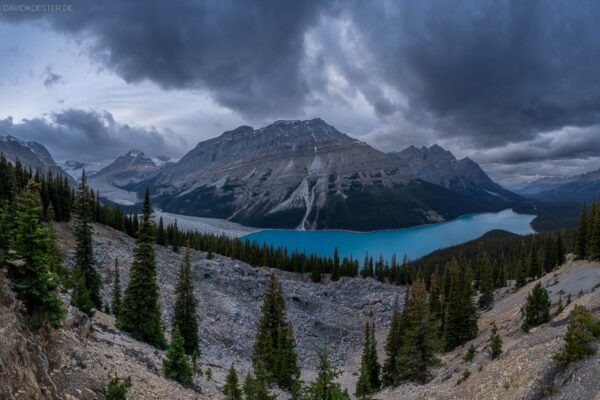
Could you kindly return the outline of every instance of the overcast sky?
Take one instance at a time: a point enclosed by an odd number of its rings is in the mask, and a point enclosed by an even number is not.
[[[58,160],[98,161],[113,158],[134,146],[150,154],[180,157],[197,143],[243,124],[259,127],[278,119],[321,118],[345,132],[383,150],[398,150],[407,146],[441,144],[459,157],[469,156],[481,164],[491,176],[505,185],[539,176],[577,174],[600,166],[600,1],[417,0],[339,1],[224,0],[140,1],[116,0],[63,1],[71,11],[14,10],[19,0],[0,0],[0,135],[10,134],[44,143]]]

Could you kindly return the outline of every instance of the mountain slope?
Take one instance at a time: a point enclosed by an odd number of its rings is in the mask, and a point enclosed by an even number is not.
[[[3,154],[7,159],[13,163],[18,159],[25,168],[29,168],[33,171],[39,170],[45,173],[50,171],[55,175],[61,175],[66,177],[72,182],[71,178],[55,161],[47,149],[42,145],[36,142],[30,141],[23,141],[13,136],[0,136],[0,154]]]
[[[524,201],[521,197],[503,188],[492,180],[481,168],[477,163],[467,157],[457,160],[451,152],[444,149],[438,145],[433,145],[428,148],[424,146],[420,148],[411,146],[400,152],[394,152],[390,153],[400,158],[408,165],[415,176],[428,182],[459,192],[491,199],[495,196],[507,201]]]
[[[272,271],[282,284],[288,318],[293,326],[297,344],[296,349],[303,380],[308,383],[314,379],[318,353],[325,345],[333,364],[343,371],[338,381],[352,393],[359,375],[363,337],[363,324],[366,319],[375,323],[380,361],[384,354],[383,350],[395,297],[403,300],[406,287],[384,284],[372,279],[343,278],[335,282],[313,283],[309,277],[267,268],[258,268],[218,255],[209,260],[205,252],[191,251],[196,289],[195,295],[202,305],[198,310],[201,344],[200,369],[211,367],[213,377],[210,381],[204,376],[196,376],[194,384],[186,387],[164,377],[161,368],[165,353],[133,339],[115,326],[114,318],[98,311],[91,322],[81,313],[69,305],[68,293],[62,296],[69,311],[63,328],[49,332],[39,337],[31,334],[19,316],[20,307],[4,277],[4,272],[0,270],[0,322],[4,332],[0,355],[0,398],[31,398],[100,399],[111,373],[122,377],[131,376],[132,384],[128,399],[185,398],[219,399],[228,368],[234,362],[240,377],[251,371],[252,347],[265,286]],[[373,398],[388,399],[494,399],[505,400],[536,399],[543,387],[554,387],[553,399],[595,399],[599,391],[600,355],[596,355],[571,365],[564,371],[557,371],[551,357],[562,345],[568,321],[568,314],[575,304],[583,304],[597,316],[600,310],[599,263],[571,260],[553,272],[538,280],[547,288],[553,306],[553,320],[526,333],[522,331],[521,309],[536,280],[519,289],[509,287],[496,290],[493,308],[481,312],[478,336],[463,346],[440,356],[444,364],[435,369],[433,379],[425,385],[409,383],[377,393]],[[123,288],[127,284],[134,240],[121,232],[95,224],[93,237],[97,266],[103,282],[102,296],[105,303],[111,300],[115,258],[119,260]],[[182,255],[162,246],[155,246],[162,316],[167,325],[172,316],[177,273]],[[55,224],[59,248],[66,256],[64,267],[72,269],[74,261],[72,225]],[[492,322],[496,324],[503,341],[503,354],[495,360],[490,359],[488,342]],[[572,301],[559,316],[554,314],[559,296],[564,300],[570,293]],[[472,343],[478,352],[472,361],[463,361],[464,354]],[[472,375],[458,386],[457,381],[467,369]]]
[[[228,219],[246,225],[261,227],[310,229],[333,228],[364,230],[405,227],[455,218],[462,214],[506,208],[517,196],[509,197],[480,170],[489,182],[477,175],[484,184],[480,186],[466,171],[473,170],[472,162],[456,162],[456,171],[465,171],[462,175],[448,175],[438,180],[424,179],[413,171],[410,158],[395,154],[386,154],[340,132],[320,119],[304,121],[279,121],[260,129],[243,126],[215,138],[200,143],[177,163],[164,167],[149,179],[128,187],[139,192],[148,184],[158,206],[165,211],[207,217]],[[487,187],[497,191],[492,194],[486,192]],[[439,185],[444,178],[448,184]]]
[[[600,300],[600,291],[597,283],[600,278],[599,264],[586,261],[574,261],[570,260],[556,271],[518,289],[511,287],[496,290],[494,306],[489,310],[482,311],[478,322],[479,333],[476,338],[460,347],[441,356],[443,365],[434,370],[434,378],[425,385],[405,384],[393,389],[388,389],[378,393],[377,398],[405,400],[432,399],[440,400],[461,399],[498,399],[513,400],[550,398],[555,399],[597,399],[600,387],[597,377],[600,370],[599,355],[569,365],[564,371],[558,369],[552,357],[563,345],[570,312],[576,304],[584,305],[598,316]],[[522,330],[522,317],[521,310],[529,293],[538,281],[548,290],[552,306],[552,321],[532,329],[527,333]],[[489,345],[490,331],[494,322],[503,341],[503,352],[498,359],[492,360]],[[569,294],[573,300],[559,315],[555,314],[559,296],[563,302]],[[472,361],[465,361],[464,356],[471,344],[478,352]],[[467,370],[471,374],[463,383],[457,383]],[[552,395],[542,396],[543,388],[549,389]],[[600,348],[600,343],[594,343],[596,348]]]

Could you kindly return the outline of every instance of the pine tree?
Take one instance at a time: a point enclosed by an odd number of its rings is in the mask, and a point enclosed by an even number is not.
[[[101,279],[99,274],[94,267],[95,262],[94,260],[92,240],[92,228],[91,224],[94,217],[94,198],[87,183],[85,171],[83,171],[81,177],[77,192],[75,199],[75,233],[76,243],[75,266],[74,268],[79,279],[83,278],[86,289],[89,293],[89,297],[95,308],[101,310],[101,299],[100,295]],[[81,308],[79,304],[75,303],[73,304]]]
[[[242,400],[242,392],[239,386],[238,377],[235,368],[233,364],[231,364],[223,389],[223,394],[230,400]]]
[[[379,374],[380,368],[377,360],[376,345],[374,335],[374,330],[369,323],[365,323],[365,334],[359,379],[356,385],[356,395],[360,397],[364,397],[376,391],[380,388]]]
[[[556,261],[559,266],[565,263],[566,259],[564,246],[561,232],[558,232],[556,242],[555,249],[556,247]]]
[[[523,330],[527,331],[531,328],[547,322],[550,320],[550,301],[548,293],[539,281],[528,295],[524,311],[524,316],[525,318],[522,326]]]
[[[544,253],[543,272],[546,273],[551,271],[558,265],[557,254],[556,243],[553,237],[550,235],[545,239]]]
[[[350,400],[348,393],[335,381],[340,375],[340,371],[329,363],[328,356],[325,350],[319,354],[319,362],[317,378],[304,389],[303,394],[303,400]]]
[[[339,253],[337,247],[334,249],[333,260],[333,266],[332,270],[331,279],[332,281],[336,281],[340,279],[340,264]]]
[[[402,345],[399,351],[397,362],[400,381],[415,381],[421,383],[426,382],[429,376],[432,367],[439,365],[439,360],[435,354],[438,348],[437,328],[435,322],[431,316],[427,299],[427,292],[425,284],[421,278],[417,276],[410,289],[410,296],[408,304],[406,306],[406,315],[404,333],[402,340]]]
[[[13,225],[12,220],[13,214],[10,205],[8,201],[2,201],[0,204],[0,265],[3,265],[7,257],[8,252],[11,244],[13,231],[12,229]]]
[[[588,220],[586,205],[584,204],[581,211],[578,224],[576,231],[575,248],[575,253],[577,257],[582,259],[586,258],[588,234],[588,228],[587,224]]]
[[[165,231],[164,224],[162,216],[159,218],[159,222],[157,227],[156,242],[159,245],[164,246],[166,243]]]
[[[279,344],[277,347],[277,353],[276,380],[281,387],[288,389],[292,389],[294,385],[298,380],[300,372],[297,363],[297,358],[295,350],[296,343],[294,338],[292,325],[288,322],[286,332],[283,331],[284,327],[282,325],[278,334],[279,340]]]
[[[480,257],[479,268],[480,273],[479,282],[479,289],[481,293],[480,298],[479,296],[478,304],[481,309],[487,309],[492,305],[494,297],[493,293],[494,287],[492,265],[487,253],[484,249]]]
[[[258,363],[262,365],[269,376],[268,381],[272,379],[284,388],[290,389],[299,376],[293,337],[289,337],[291,332],[285,313],[285,306],[281,286],[273,273],[265,291],[258,328],[253,351],[253,364],[256,371]]]
[[[370,383],[371,387],[374,391],[378,391],[381,387],[380,372],[381,374],[381,367],[378,361],[377,346],[375,334],[375,327],[374,323],[371,323],[369,339],[369,346],[368,357],[367,362],[369,366],[368,370],[370,374]]]
[[[159,348],[165,348],[166,344],[161,324],[161,317],[158,299],[158,286],[156,280],[156,266],[153,246],[154,242],[150,200],[148,189],[146,189],[143,206],[143,214],[137,234],[133,260],[130,270],[130,278],[129,283],[125,291],[118,322],[121,329],[131,334],[133,338],[146,342]]]
[[[184,345],[186,354],[191,355],[199,348],[198,324],[196,308],[197,308],[197,302],[194,296],[193,279],[190,256],[190,248],[188,242],[184,255],[180,269],[178,282],[176,286],[176,299],[173,314],[173,325],[177,326],[184,340]]]
[[[121,306],[121,293],[120,274],[119,263],[117,258],[115,259],[114,274],[113,290],[112,297],[112,301],[111,305],[114,316],[118,318],[119,313]]]
[[[166,376],[181,383],[190,383],[192,380],[192,368],[189,359],[185,353],[184,342],[177,326],[174,326],[172,332],[172,339],[166,354],[166,358],[163,362],[163,369]]]
[[[429,301],[431,315],[435,320],[439,322],[443,321],[444,310],[443,301],[443,289],[441,286],[442,282],[439,280],[437,271],[434,271],[431,276],[430,302]]]
[[[490,341],[491,357],[493,359],[495,359],[499,357],[502,353],[502,341],[497,329],[495,322],[492,327],[491,333],[489,341]]]
[[[538,258],[538,252],[536,247],[533,242],[529,253],[528,266],[528,271],[527,275],[532,278],[541,277],[542,275],[540,264]]]
[[[587,248],[586,252],[587,258],[592,260],[596,260],[600,259],[600,205],[593,204],[590,211],[588,218],[588,233]]]
[[[86,314],[91,318],[94,314],[94,308],[95,306],[91,299],[91,296],[88,288],[87,288],[85,279],[80,272],[76,270],[72,279],[73,279],[74,285],[72,295],[71,303],[75,306],[82,312]]]
[[[388,334],[384,348],[386,355],[382,371],[382,385],[388,387],[398,385],[397,355],[402,344],[402,336],[403,332],[400,317],[400,312],[399,308],[398,297],[396,297],[395,300]]]
[[[524,286],[527,282],[527,280],[525,270],[523,264],[521,260],[520,259],[517,263],[516,272],[515,270],[516,278],[516,287],[519,288]]]
[[[65,313],[57,294],[58,276],[50,271],[58,268],[51,263],[59,258],[51,252],[57,247],[50,240],[48,229],[43,226],[41,222],[42,206],[37,182],[29,181],[23,192],[16,197],[16,209],[13,234],[14,246],[17,256],[21,262],[15,264],[13,275],[15,283],[15,289],[23,301],[30,316],[31,325],[36,328],[48,324],[58,328]]]
[[[474,338],[477,334],[477,313],[473,298],[472,277],[470,271],[466,268],[458,266],[458,264],[454,259],[448,267],[448,272],[450,276],[448,299],[446,306],[446,310],[444,326],[444,340],[446,350],[451,350]]]
[[[245,400],[274,400],[277,398],[269,393],[268,382],[268,378],[269,374],[260,360],[254,364],[254,375],[251,374],[247,374],[244,382],[243,389]]]

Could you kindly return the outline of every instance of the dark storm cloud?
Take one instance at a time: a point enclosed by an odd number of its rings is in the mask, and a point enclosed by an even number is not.
[[[115,72],[128,82],[152,81],[167,89],[208,89],[217,102],[248,116],[276,116],[296,111],[302,104],[308,90],[300,71],[303,54],[303,36],[307,28],[315,21],[320,5],[318,1],[267,1],[187,0],[174,2],[164,1],[136,1],[111,0],[107,1],[73,1],[73,13],[55,13],[5,14],[1,17],[16,21],[31,18],[42,18],[55,30],[74,35],[78,38],[88,39],[92,56],[107,68]]]
[[[541,134],[532,140],[524,142],[507,144],[496,148],[483,149],[475,152],[472,156],[481,162],[492,163],[518,164],[546,160],[561,160],[584,159],[600,156],[600,126],[585,128],[565,128],[559,131]]]
[[[118,123],[109,112],[88,111],[76,109],[69,109],[58,113],[52,114],[51,118],[41,118],[29,119],[16,123],[10,117],[0,121],[0,136],[11,135],[24,140],[32,140],[45,145],[56,159],[63,160],[67,158],[74,158],[80,161],[99,161],[113,158],[126,152],[133,147],[138,148],[150,155],[172,155],[177,153],[181,150],[175,146],[186,145],[181,140],[170,132],[160,132],[154,128],[148,129]],[[171,140],[167,140],[164,136],[171,136]]]
[[[600,2],[463,0],[459,1],[408,0],[387,3],[385,10],[370,7],[370,3],[358,3],[359,7],[349,11],[369,48],[373,51],[381,64],[383,77],[407,97],[409,106],[406,115],[429,123],[443,136],[467,136],[481,144],[494,144],[529,139],[537,133],[567,126],[588,126],[600,122],[600,23]]]
[[[239,112],[249,119],[301,115],[308,107],[337,101],[344,108],[349,99],[330,89],[332,79],[325,70],[332,66],[356,93],[361,93],[387,128],[385,142],[393,142],[394,126],[399,125],[395,135],[400,146],[406,133],[401,127],[415,126],[433,133],[432,140],[458,138],[475,147],[503,145],[534,140],[540,132],[557,131],[565,127],[587,127],[600,124],[600,2],[591,1],[475,0],[415,0],[366,2],[316,1],[281,1],[187,0],[174,3],[163,1],[74,1],[72,13],[3,13],[0,18],[12,20],[42,19],[54,30],[68,34],[86,44],[93,59],[129,82],[149,80],[167,89],[206,90],[220,104]],[[307,35],[320,46],[313,61],[307,59]],[[341,25],[347,32],[340,36]]]

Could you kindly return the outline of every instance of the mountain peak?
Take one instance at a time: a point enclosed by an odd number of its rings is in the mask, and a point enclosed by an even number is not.
[[[138,149],[137,149],[133,148],[135,149],[131,149],[124,155],[127,156],[136,157],[141,156],[145,156],[144,152]]]

